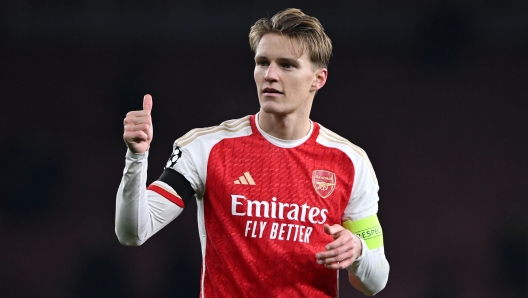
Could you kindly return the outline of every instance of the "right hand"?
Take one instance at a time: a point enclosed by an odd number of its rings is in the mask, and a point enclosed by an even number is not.
[[[123,138],[129,150],[135,153],[144,154],[148,149],[153,138],[153,128],[151,114],[152,106],[153,104],[151,95],[148,94],[144,96],[143,103],[143,110],[128,112],[124,121],[124,131]]]

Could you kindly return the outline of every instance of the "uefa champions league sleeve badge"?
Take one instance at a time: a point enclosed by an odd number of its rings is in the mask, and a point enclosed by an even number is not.
[[[165,168],[174,168],[175,165],[180,158],[181,158],[182,152],[179,146],[176,146],[173,151],[169,159],[166,164]]]

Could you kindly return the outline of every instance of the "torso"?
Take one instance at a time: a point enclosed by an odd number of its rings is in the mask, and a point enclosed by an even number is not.
[[[206,297],[335,297],[337,293],[337,272],[316,263],[314,255],[325,247],[333,238],[323,232],[323,224],[339,224],[350,198],[354,179],[354,166],[349,157],[340,150],[323,146],[316,142],[320,127],[315,122],[310,138],[300,145],[292,148],[281,148],[269,142],[256,128],[255,116],[251,116],[250,122],[252,133],[245,136],[222,139],[212,147],[209,155],[203,200],[203,226],[206,231],[202,294]]]

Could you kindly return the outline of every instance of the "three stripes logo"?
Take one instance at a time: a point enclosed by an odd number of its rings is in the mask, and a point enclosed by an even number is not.
[[[251,176],[249,172],[245,172],[244,175],[240,176],[237,180],[234,181],[234,184],[251,185],[256,185],[256,184]]]

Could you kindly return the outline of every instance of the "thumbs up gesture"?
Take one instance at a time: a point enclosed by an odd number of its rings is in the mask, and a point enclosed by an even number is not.
[[[153,103],[151,95],[148,94],[144,96],[143,103],[143,110],[128,112],[124,121],[124,131],[123,138],[130,151],[141,154],[145,153],[148,149],[153,138],[153,129],[151,116],[151,112]]]

